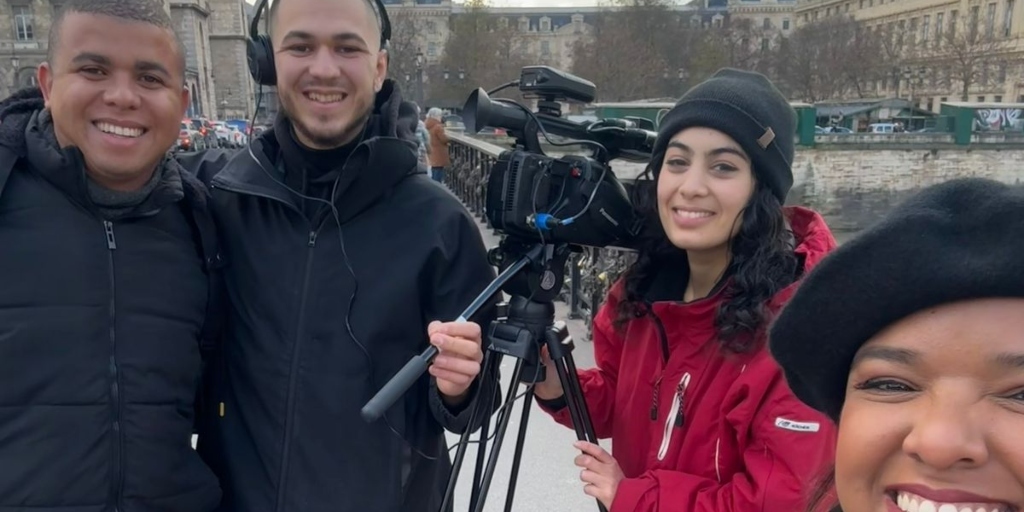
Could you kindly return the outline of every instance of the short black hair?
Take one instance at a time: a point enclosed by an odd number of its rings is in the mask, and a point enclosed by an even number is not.
[[[145,23],[167,30],[172,34],[178,50],[182,72],[182,83],[184,83],[184,71],[186,67],[186,52],[181,39],[174,29],[172,21],[163,4],[160,0],[67,0],[56,14],[50,28],[48,39],[47,60],[52,63],[55,50],[59,45],[60,29],[65,17],[70,13],[77,13],[108,16],[124,20]]]
[[[379,11],[375,0],[363,0],[373,15],[376,22],[377,33],[379,42],[383,44],[383,24],[382,15]],[[272,27],[274,18],[277,12],[277,7],[283,0],[269,0],[269,5],[267,13],[267,23],[268,27]]]

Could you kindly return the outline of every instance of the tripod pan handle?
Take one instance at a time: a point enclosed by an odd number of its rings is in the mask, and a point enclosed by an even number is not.
[[[427,369],[439,351],[436,347],[430,346],[422,353],[410,359],[404,367],[361,409],[362,418],[369,423],[376,420],[397,401],[400,396],[404,394]]]

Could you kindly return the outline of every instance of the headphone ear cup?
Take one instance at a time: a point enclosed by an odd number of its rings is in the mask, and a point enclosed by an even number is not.
[[[258,35],[247,40],[247,58],[249,70],[252,77],[258,84],[266,86],[276,86],[276,73],[273,56],[273,51],[270,39],[264,35]]]

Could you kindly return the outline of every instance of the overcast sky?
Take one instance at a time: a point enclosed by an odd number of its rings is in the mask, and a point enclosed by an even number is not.
[[[489,0],[489,4],[496,6],[511,6],[532,7],[549,6],[554,7],[577,6],[584,6],[599,5],[603,2],[599,0]],[[245,0],[251,4],[255,4],[255,0]],[[459,0],[454,0],[460,4]]]

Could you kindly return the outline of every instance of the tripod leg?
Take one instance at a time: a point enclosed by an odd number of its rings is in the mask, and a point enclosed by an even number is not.
[[[547,345],[564,391],[565,397],[576,433],[579,440],[586,440],[594,444],[598,442],[593,425],[579,381],[576,367],[571,352],[573,346],[570,339],[563,345],[560,335],[567,335],[563,328],[556,330],[549,330],[546,336]],[[598,507],[600,512],[608,512],[601,502],[597,500]]]
[[[583,425],[583,418],[580,417],[580,412],[575,401],[570,398],[573,396],[568,372],[564,364],[560,361],[553,361],[563,389],[566,395],[566,400],[569,410],[573,426],[579,440],[589,440],[587,433]]]
[[[499,422],[492,449],[489,455],[486,467],[479,490],[478,500],[473,508],[474,512],[482,512],[486,501],[487,493],[491,483],[498,459],[502,442],[506,432],[511,415],[511,407],[507,407],[502,413]],[[523,360],[519,359],[515,367],[505,402],[507,404],[511,404],[515,398],[522,372]]]
[[[506,499],[505,512],[511,512],[512,506],[523,449],[527,430],[528,420],[534,396],[532,385],[527,390],[524,397],[522,414],[511,471],[509,484]]]
[[[577,412],[580,417],[582,425],[588,441],[596,444],[598,441],[582,390],[581,386],[578,379],[578,375],[574,360],[571,354],[566,354],[564,360],[568,383],[569,396],[575,399],[568,401],[571,407],[575,400]],[[564,380],[563,387],[566,383]]]
[[[449,511],[452,503],[455,488],[472,432],[471,426],[475,423],[482,408],[490,406],[489,402],[492,398],[494,383],[486,379],[488,375],[493,375],[493,368],[501,358],[491,352],[486,352],[484,356],[483,370],[481,374],[480,391],[472,410],[467,428],[461,435],[455,459],[452,466],[445,495],[440,512]]]
[[[481,478],[483,473],[487,450],[486,449],[490,426],[490,420],[482,424],[480,431],[479,442],[476,457],[476,463],[472,486],[469,510],[475,510],[476,503],[479,497],[479,490]],[[502,414],[508,409],[504,409],[499,414],[499,423]],[[506,407],[503,403],[502,407]]]

